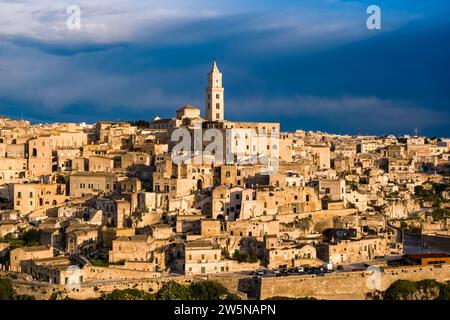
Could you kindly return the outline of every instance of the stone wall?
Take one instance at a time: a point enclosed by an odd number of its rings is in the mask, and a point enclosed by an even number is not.
[[[226,274],[220,274],[208,275],[207,280],[218,282],[228,289],[229,291],[238,295],[243,299],[247,299],[248,295],[249,296],[255,295],[259,288],[258,284],[254,283],[250,289],[246,288],[243,288],[243,283],[252,282],[253,278],[246,275],[235,273],[228,273]]]
[[[295,218],[299,219],[311,217],[312,218],[312,222],[314,226],[314,231],[321,233],[324,229],[333,227],[333,218],[337,216],[346,216],[351,215],[356,213],[358,211],[355,209],[339,209],[337,210],[322,210],[318,211],[308,212],[293,214],[281,214],[277,215],[277,219],[282,223],[288,223],[293,222]]]
[[[326,274],[322,276],[311,275],[299,276],[278,277],[257,279],[260,283],[259,296],[260,299],[265,299],[276,296],[295,297],[313,297],[319,299],[337,299],[341,300],[356,299],[365,299],[367,293],[375,291],[368,288],[368,283],[370,283],[370,273],[364,271],[360,272],[346,272],[330,274]],[[395,281],[399,279],[404,279],[413,281],[417,281],[425,279],[434,279],[441,282],[450,280],[450,265],[445,265],[441,267],[411,267],[389,268],[382,270],[381,275],[381,291],[385,290]]]
[[[157,278],[161,277],[161,272],[153,272],[129,269],[125,269],[124,266],[110,267],[103,267],[87,266],[82,269],[84,281],[89,282],[87,281],[110,280],[123,280],[146,279]]]
[[[104,293],[112,292],[113,290],[134,289],[142,290],[151,293],[157,292],[166,282],[173,281],[183,284],[187,284],[193,282],[193,278],[184,276],[170,276],[166,277],[152,279],[134,280],[124,280],[108,281],[102,280],[87,282],[83,283],[79,288],[69,288],[63,285],[56,285],[43,282],[17,280],[13,280],[13,284],[15,291],[19,294],[26,294],[35,296],[37,300],[59,299],[63,299],[66,297],[73,299],[77,299],[81,300],[85,299],[98,298]]]

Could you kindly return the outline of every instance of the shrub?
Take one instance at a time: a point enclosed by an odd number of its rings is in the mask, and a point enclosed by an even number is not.
[[[385,300],[401,300],[406,299],[414,294],[417,290],[417,289],[414,282],[406,280],[398,280],[393,283],[390,286],[385,292],[384,297]]]
[[[104,294],[102,295],[102,299],[105,300],[152,300],[154,299],[153,295],[149,294],[144,291],[136,289],[128,289],[120,290],[116,289],[110,293]]]
[[[216,282],[210,281],[203,281],[192,284],[191,287],[192,295],[193,299],[198,300],[220,300],[225,298],[228,294],[228,290],[222,285]]]
[[[7,278],[0,278],[0,300],[10,300],[13,298],[14,292],[11,279]]]
[[[189,288],[189,287],[180,284],[173,281],[171,281],[165,284],[164,284],[162,288],[158,291],[156,295],[156,299],[161,300],[191,300],[191,292]]]

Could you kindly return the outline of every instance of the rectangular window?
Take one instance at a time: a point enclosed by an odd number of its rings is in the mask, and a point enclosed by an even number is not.
[[[21,192],[18,192],[18,198],[20,199],[22,195]]]

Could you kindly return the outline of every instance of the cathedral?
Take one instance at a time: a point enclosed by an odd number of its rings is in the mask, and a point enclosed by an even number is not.
[[[237,157],[242,161],[253,159],[263,154],[274,159],[278,159],[279,150],[278,143],[278,138],[280,131],[280,124],[273,122],[238,122],[225,120],[225,102],[222,75],[215,59],[207,76],[207,84],[205,90],[205,108],[204,117],[201,116],[201,112],[199,108],[189,104],[177,109],[175,118],[166,119],[154,118],[150,125],[150,129],[162,130],[167,131],[170,135],[175,129],[184,128],[193,131],[199,128],[204,132],[209,129],[216,129],[220,131],[224,140],[222,145],[227,146],[227,151],[235,155],[235,161]],[[169,144],[169,151],[177,143]]]

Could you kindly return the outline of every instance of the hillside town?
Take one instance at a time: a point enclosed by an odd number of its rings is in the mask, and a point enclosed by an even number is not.
[[[28,121],[0,117],[0,269],[3,276],[10,277],[23,293],[37,296],[47,287],[79,293],[83,298],[125,287],[158,289],[165,280],[216,279],[248,299],[251,290],[235,284],[236,279],[268,279],[275,281],[359,272],[370,266],[401,268],[418,264],[432,267],[450,264],[450,138],[424,137],[417,134],[398,136],[341,135],[299,130],[285,133],[278,122],[240,122],[225,120],[225,91],[222,84],[222,75],[215,60],[207,76],[204,109],[189,104],[176,109],[172,119],[149,115],[149,119],[134,122],[102,121],[93,124],[79,123],[32,124]],[[191,137],[180,152],[180,141],[187,136]],[[209,148],[211,140],[218,148]]]

